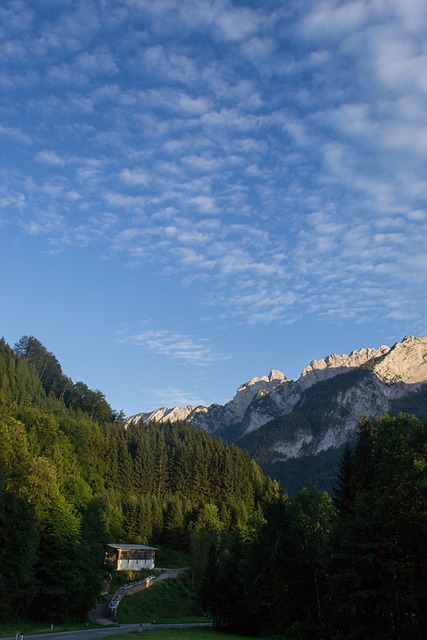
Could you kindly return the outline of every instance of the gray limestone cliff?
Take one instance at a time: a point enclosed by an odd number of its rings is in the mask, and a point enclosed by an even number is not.
[[[231,400],[224,405],[159,409],[153,412],[139,414],[128,419],[133,422],[153,420],[163,422],[187,419],[188,423],[247,448],[250,454],[271,463],[320,453],[340,446],[352,438],[362,417],[374,418],[382,414],[400,411],[412,412],[411,407],[427,408],[427,337],[408,336],[391,347],[383,346],[352,351],[349,355],[329,355],[323,359],[311,361],[296,381],[288,378],[275,369],[267,376],[252,379],[240,386]]]

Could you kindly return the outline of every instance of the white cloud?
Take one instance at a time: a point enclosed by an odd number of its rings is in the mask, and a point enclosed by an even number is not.
[[[148,330],[128,337],[124,341],[128,343],[143,347],[161,357],[180,361],[184,364],[198,366],[204,366],[214,362],[226,360],[229,356],[216,352],[211,348],[207,339],[194,337],[190,335],[168,330]]]
[[[425,26],[427,23],[427,8],[426,3],[422,0],[405,0],[405,2],[401,2],[401,0],[391,0],[392,7],[399,17],[402,25],[405,31],[418,33],[417,32],[425,33]]]
[[[259,28],[262,17],[255,11],[247,7],[238,7],[228,0],[185,0],[178,2],[174,0],[158,0],[154,3],[143,0],[126,0],[126,3],[134,9],[144,14],[151,19],[151,26],[156,32],[164,34],[179,29],[184,34],[195,32],[206,32],[213,31],[218,39],[225,41],[239,42],[256,33]]]
[[[0,135],[25,144],[27,145],[31,145],[32,141],[31,137],[25,134],[19,129],[15,127],[7,127],[0,125]]]
[[[0,33],[2,37],[9,36],[18,35],[27,30],[31,27],[34,19],[34,15],[30,7],[24,2],[18,0],[13,3],[0,7]]]
[[[423,93],[427,93],[427,82],[423,73],[427,60],[427,54],[424,50],[420,49],[411,41],[400,40],[398,35],[394,33],[390,35],[390,39],[385,39],[376,45],[376,69],[379,79],[387,86],[401,93],[404,88],[419,91]]]
[[[337,0],[319,0],[302,20],[301,25],[304,33],[308,36],[313,36],[322,38],[326,38],[332,34],[342,34],[359,28],[367,21],[369,9],[368,4],[362,0],[353,0],[342,3]]]
[[[204,113],[208,111],[210,107],[210,101],[203,97],[196,97],[194,98],[182,92],[179,98],[178,105],[180,109],[188,113],[193,114],[200,114]]]
[[[118,193],[107,191],[103,197],[106,203],[112,206],[116,206],[120,208],[125,208],[133,211],[133,210],[137,209],[141,211],[146,203],[146,198],[139,196],[133,196],[125,195]]]
[[[35,161],[54,166],[60,166],[65,164],[65,160],[59,154],[54,151],[50,150],[44,150],[37,153],[35,157]]]
[[[3,195],[0,191],[0,208],[13,208],[17,210],[23,210],[26,204],[26,199],[24,194],[16,193],[7,193]]]
[[[205,401],[197,395],[191,392],[186,391],[176,387],[162,387],[158,388],[144,388],[144,395],[148,395],[151,396],[150,400],[154,403],[156,407],[159,406],[171,408],[174,407],[195,406],[206,405]]]
[[[251,9],[245,7],[241,8],[236,8],[227,3],[223,5],[222,10],[217,12],[214,18],[214,28],[224,40],[239,41],[245,40],[256,32],[259,26],[259,20],[256,13]]]
[[[69,86],[80,86],[85,85],[89,82],[86,74],[74,69],[71,65],[63,63],[58,65],[52,65],[47,72],[47,77],[50,82],[55,85],[59,83]]]
[[[75,60],[75,65],[87,74],[102,74],[113,75],[118,73],[118,65],[111,54],[106,47],[101,47],[90,53],[86,52],[79,54]]]
[[[376,126],[371,117],[369,111],[369,104],[365,103],[347,103],[329,111],[320,115],[324,119],[326,125],[332,126],[340,128],[343,132],[352,136],[373,136],[376,132]],[[317,117],[320,117],[319,113]]]
[[[274,39],[270,37],[261,37],[255,36],[242,43],[242,51],[247,58],[250,59],[253,64],[258,64],[264,62],[270,63],[270,58],[274,55],[275,47]]]
[[[133,186],[145,186],[149,184],[150,180],[150,176],[148,172],[144,170],[131,170],[127,168],[123,168],[120,173],[120,178],[122,182],[128,185]]]
[[[200,212],[205,214],[214,213],[218,210],[215,203],[215,199],[210,196],[201,195],[188,199],[189,204],[194,206]]]
[[[52,212],[50,213],[44,213],[36,219],[25,221],[22,222],[22,226],[27,233],[31,235],[49,234],[61,232],[65,229],[66,225],[65,219],[62,215]]]

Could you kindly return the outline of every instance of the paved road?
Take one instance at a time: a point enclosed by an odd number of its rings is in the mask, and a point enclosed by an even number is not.
[[[133,631],[142,631],[151,629],[168,628],[180,628],[195,627],[212,626],[212,623],[189,623],[159,624],[143,623],[141,624],[123,624],[115,626],[105,626],[101,628],[93,629],[86,629],[73,631],[59,632],[52,631],[46,634],[28,635],[24,635],[24,640],[94,640],[112,635],[127,633]],[[162,579],[178,577],[186,569],[164,569],[162,573],[157,577],[157,581]],[[4,640],[17,640],[15,637],[2,639]]]
[[[142,624],[124,624],[111,627],[105,627],[97,629],[87,629],[74,631],[60,632],[53,631],[47,634],[25,635],[23,640],[95,640],[99,638],[117,634],[126,633],[139,630],[142,632],[149,629],[170,628],[181,628],[194,627],[211,626],[211,623],[153,624],[147,622]],[[14,637],[9,640],[16,640]]]

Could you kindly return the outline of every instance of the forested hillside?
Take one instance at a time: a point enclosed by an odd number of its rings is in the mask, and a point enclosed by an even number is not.
[[[34,618],[59,619],[83,616],[98,597],[104,572],[105,544],[110,541],[158,544],[189,548],[191,537],[194,562],[203,565],[203,559],[197,556],[198,540],[205,530],[223,531],[251,527],[261,518],[264,498],[278,491],[278,485],[264,477],[257,466],[243,451],[182,424],[125,428],[121,415],[113,411],[100,391],[92,391],[82,382],[74,383],[64,375],[56,358],[34,337],[23,337],[14,349],[0,341],[0,619],[27,615]],[[200,542],[200,557],[206,552]]]
[[[406,414],[361,422],[354,446],[345,448],[332,496],[309,487],[290,498],[278,483],[266,478],[245,452],[183,424],[125,424],[122,415],[112,410],[102,393],[66,377],[55,357],[35,338],[24,337],[13,349],[1,340],[0,349],[0,620],[31,619],[54,621],[83,618],[98,596],[105,573],[105,545],[109,542],[136,542],[187,550],[191,558],[191,584],[198,594],[199,606],[218,626],[249,635],[274,635],[293,640],[422,640],[427,624],[427,422]]]

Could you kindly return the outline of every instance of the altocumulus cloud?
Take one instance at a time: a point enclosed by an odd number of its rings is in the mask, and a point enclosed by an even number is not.
[[[47,15],[34,3],[6,0],[2,9],[4,28],[0,49],[4,72],[0,77],[5,103],[0,131],[7,161],[2,170],[2,221],[12,233],[25,234],[65,252],[85,248],[94,258],[146,269],[159,289],[164,277],[175,278],[178,287],[193,287],[194,306],[206,303],[223,317],[251,323],[286,323],[302,317],[349,317],[356,305],[379,317],[396,318],[396,305],[402,305],[402,314],[425,316],[425,303],[419,302],[416,282],[423,281],[426,268],[422,241],[427,235],[425,173],[427,156],[426,9],[425,0],[317,0],[270,1],[259,3],[224,0],[106,0],[102,3],[76,0]],[[157,349],[183,362],[203,348],[207,359],[214,353],[199,339],[174,350],[173,341],[157,336]],[[421,273],[413,277],[414,264]]]
[[[222,361],[230,358],[226,354],[215,352],[209,345],[209,341],[204,338],[196,338],[190,335],[178,333],[174,331],[160,330],[147,330],[121,340],[121,341],[143,347],[161,357],[170,358],[177,360],[185,364],[203,366],[213,362]]]

